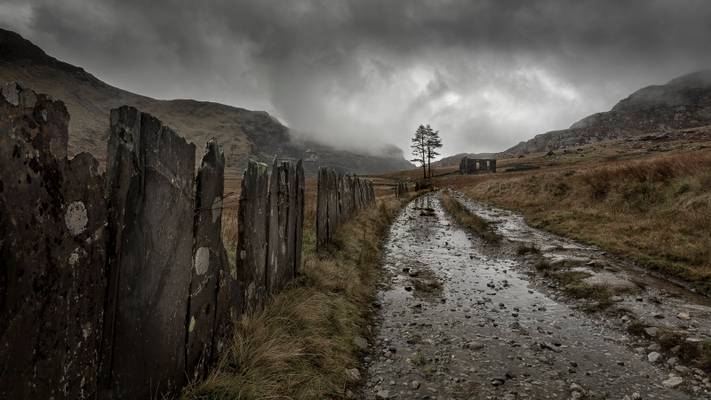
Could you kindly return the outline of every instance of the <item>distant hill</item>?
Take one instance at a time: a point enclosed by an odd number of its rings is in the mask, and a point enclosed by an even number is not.
[[[664,133],[668,131],[711,125],[711,69],[688,74],[672,80],[666,84],[646,87],[635,92],[628,97],[618,102],[610,111],[593,114],[575,123],[568,129],[553,131],[537,135],[532,139],[518,144],[500,154],[502,157],[554,150],[612,139],[618,139],[652,133]]]
[[[377,173],[411,168],[412,164],[405,160],[401,150],[393,146],[384,148],[380,155],[362,154],[332,148],[313,141],[292,142],[288,128],[266,112],[249,110],[216,103],[183,99],[175,100],[159,100],[135,94],[106,84],[83,69],[58,60],[46,54],[43,50],[14,32],[0,29],[0,82],[21,81],[27,86],[38,92],[46,93],[64,102],[70,113],[69,152],[73,155],[85,150],[93,154],[103,163],[106,158],[106,144],[110,109],[123,105],[132,105],[157,117],[196,145],[200,155],[207,140],[213,136],[222,145],[225,152],[227,168],[237,172],[242,171],[249,157],[270,163],[274,156],[304,158],[307,172],[313,174],[320,165],[334,166],[344,171],[362,173]]]

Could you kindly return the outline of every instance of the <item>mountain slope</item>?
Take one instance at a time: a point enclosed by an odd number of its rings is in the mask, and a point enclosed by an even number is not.
[[[656,85],[642,88],[616,104],[610,111],[593,114],[573,124],[569,129],[552,131],[538,135],[503,152],[503,156],[513,156],[529,153],[542,152],[604,140],[617,139],[646,134],[711,125],[711,69],[688,74],[672,80],[664,85]]]
[[[270,163],[274,156],[283,157],[304,158],[307,173],[312,173],[321,165],[335,166],[345,171],[361,173],[374,173],[411,168],[411,164],[404,159],[399,149],[385,148],[381,156],[359,154],[348,151],[341,151],[313,142],[292,142],[288,128],[264,111],[253,111],[211,102],[188,100],[159,100],[135,94],[106,84],[80,68],[60,61],[48,55],[41,49],[14,32],[0,29],[0,82],[21,81],[37,92],[46,93],[64,102],[70,112],[69,153],[74,154],[84,151],[92,153],[103,163],[106,158],[106,143],[110,109],[123,105],[130,105],[152,114],[196,144],[200,153],[207,140],[213,137],[224,147],[227,168],[239,173],[250,157]]]

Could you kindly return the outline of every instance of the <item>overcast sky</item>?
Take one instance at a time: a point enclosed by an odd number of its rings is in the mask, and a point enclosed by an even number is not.
[[[565,128],[586,115],[611,108],[617,100],[646,85],[662,83],[684,73],[711,67],[711,0],[594,0],[584,1],[428,0],[313,0],[194,1],[70,0],[0,0],[0,25],[20,33],[57,58],[82,67],[108,83],[141,94],[163,99],[192,98],[269,111],[297,132],[342,147],[373,149],[389,142],[409,151],[409,138],[419,124],[428,123],[439,130],[445,144],[444,153],[499,151],[544,131]]]

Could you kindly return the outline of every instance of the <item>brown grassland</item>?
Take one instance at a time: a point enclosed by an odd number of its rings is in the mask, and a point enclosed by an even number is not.
[[[702,293],[711,294],[711,150],[705,145],[692,150],[671,152],[662,154],[646,152],[644,157],[586,161],[584,157],[576,157],[576,163],[561,161],[533,171],[470,176],[453,175],[438,179],[438,185],[456,188],[474,199],[523,213],[529,224],[597,246],[609,252],[630,258],[643,267],[686,282]],[[539,162],[546,157],[538,156]]]

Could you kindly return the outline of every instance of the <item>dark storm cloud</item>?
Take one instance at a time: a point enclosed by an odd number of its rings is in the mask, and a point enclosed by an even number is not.
[[[585,115],[610,108],[619,98],[644,85],[665,82],[680,74],[711,66],[711,3],[704,0],[487,1],[443,0],[422,1],[326,0],[300,1],[157,1],[71,0],[67,1],[0,1],[0,23],[18,30],[52,54],[83,67],[117,86],[159,98],[187,97],[218,101],[238,106],[269,110],[288,124],[299,134],[350,147],[373,149],[388,141],[406,149],[410,133],[421,123],[429,123],[442,132],[447,152],[500,150],[543,131],[564,128]]]

